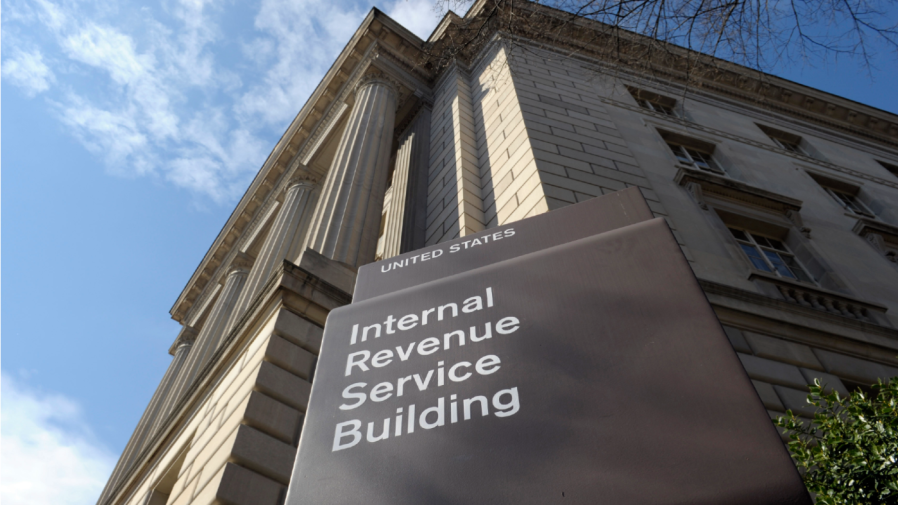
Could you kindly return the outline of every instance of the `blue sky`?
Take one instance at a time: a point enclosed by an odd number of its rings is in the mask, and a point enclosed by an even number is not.
[[[3,187],[2,203],[4,246],[2,345],[2,471],[0,497],[4,504],[92,504],[171,358],[165,353],[179,330],[167,312],[268,153],[373,4],[361,1],[264,0],[252,3],[176,0],[143,3],[117,0],[2,0]],[[872,82],[854,62],[844,61],[816,68],[778,69],[779,75],[890,111],[897,112],[895,55],[880,60]],[[438,20],[428,0],[389,0],[376,5],[424,38]]]

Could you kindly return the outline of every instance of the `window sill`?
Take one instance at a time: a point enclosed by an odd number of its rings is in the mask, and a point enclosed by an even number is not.
[[[759,286],[768,295],[778,296],[785,301],[823,312],[868,322],[880,323],[881,315],[886,313],[887,307],[869,302],[850,296],[813,285],[777,276],[766,272],[754,270],[749,276],[747,280],[767,285]]]

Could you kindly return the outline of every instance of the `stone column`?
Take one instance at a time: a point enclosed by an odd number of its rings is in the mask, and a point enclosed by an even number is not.
[[[354,105],[326,180],[311,231],[309,247],[329,258],[354,267],[373,261],[375,255],[382,210],[398,96],[397,85],[382,72],[373,72],[364,77],[356,87]]]
[[[177,377],[184,365],[197,336],[197,332],[189,326],[185,326],[180,333],[174,344],[174,357],[149,403],[113,472],[99,500],[101,502],[108,498],[131,468],[146,445],[151,440],[154,433],[153,429],[167,399],[171,393]]]
[[[228,272],[224,286],[219,295],[197,337],[196,343],[175,383],[171,394],[167,399],[155,424],[154,432],[162,428],[167,419],[192,385],[218,348],[222,340],[226,335],[226,326],[246,281],[249,270],[249,258],[238,257],[232,264]]]
[[[387,211],[384,250],[384,258],[392,257],[402,253],[420,248],[425,245],[427,203],[426,199],[428,179],[431,110],[424,106],[400,138],[392,181],[392,198]]]
[[[316,183],[303,175],[289,181],[281,208],[267,235],[244,288],[227,324],[227,332],[231,331],[249,308],[272,274],[282,263],[286,259],[292,259],[298,255],[302,238],[303,221],[309,211],[312,194],[316,187]]]

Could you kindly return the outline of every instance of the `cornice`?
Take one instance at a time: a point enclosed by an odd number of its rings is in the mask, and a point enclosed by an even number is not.
[[[769,109],[875,141],[893,148],[898,147],[898,116],[890,113],[713,57],[668,44],[664,55],[672,57],[670,62],[651,64],[650,70],[656,77],[690,85],[699,89],[703,88]],[[510,38],[557,50],[562,48],[572,50],[569,58],[606,65],[603,55],[607,45],[608,25],[581,18],[569,22],[577,25],[580,38],[560,37],[548,40],[546,34],[523,27]],[[524,1],[514,3],[517,17],[540,16],[568,21],[570,15],[536,3]],[[476,24],[492,4],[493,0],[480,0],[471,7],[463,19],[445,18],[445,23],[471,26]],[[652,39],[630,32],[614,30],[615,34],[625,38],[628,43],[643,46]],[[687,60],[705,70],[700,81],[696,78],[698,67],[689,73],[673,66]],[[627,61],[610,62],[617,68],[631,66]],[[468,54],[479,52],[479,47],[469,47]],[[484,29],[498,31],[498,27],[488,26]],[[647,68],[645,61],[640,60],[643,69]],[[432,38],[434,45],[439,41]]]

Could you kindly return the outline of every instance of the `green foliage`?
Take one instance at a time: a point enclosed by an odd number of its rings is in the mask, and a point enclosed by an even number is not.
[[[898,504],[898,377],[888,382],[874,385],[872,394],[857,392],[843,398],[836,392],[825,394],[823,386],[816,380],[807,401],[818,408],[812,422],[798,418],[790,411],[774,422],[789,435],[789,449],[809,490],[817,494],[817,505]]]

